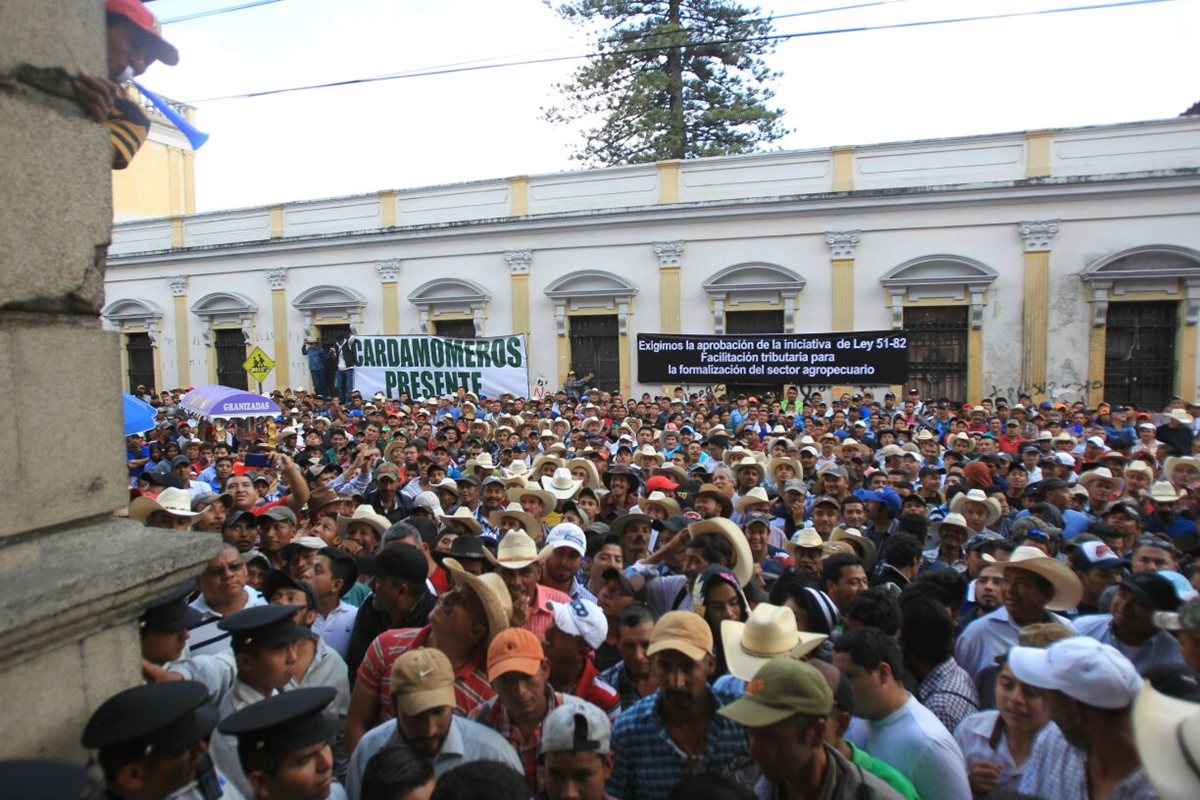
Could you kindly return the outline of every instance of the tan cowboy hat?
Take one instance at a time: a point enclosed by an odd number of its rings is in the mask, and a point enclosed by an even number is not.
[[[877,546],[872,540],[862,535],[860,530],[853,528],[843,528],[839,526],[833,529],[830,535],[830,542],[842,541],[850,544],[864,565],[865,570],[870,573],[874,566],[877,556]]]
[[[397,449],[402,449],[409,444],[403,439],[396,439],[389,443],[383,450],[383,457],[386,462],[392,463],[392,455]]]
[[[817,634],[797,631],[795,614],[788,608],[760,602],[751,613],[746,622],[731,620],[722,621],[720,628],[725,658],[731,674],[745,681],[751,681],[760,668],[773,658],[784,656],[799,660],[815,649],[828,638],[826,634]]]
[[[638,504],[642,511],[648,513],[648,507],[652,505],[658,506],[666,511],[668,517],[678,515],[682,513],[679,503],[673,498],[669,497],[660,491],[654,491],[648,497],[639,499]]]
[[[1153,502],[1166,503],[1172,503],[1177,502],[1183,498],[1183,493],[1177,492],[1169,480],[1155,481],[1149,490],[1143,490],[1142,495]]]
[[[476,575],[466,571],[458,560],[452,557],[445,557],[441,563],[451,573],[456,584],[465,586],[475,593],[484,607],[488,625],[488,634],[486,638],[488,642],[502,631],[510,627],[513,609],[511,595],[502,577],[494,572]],[[490,550],[485,548],[484,553],[490,555]]]
[[[510,502],[514,502],[519,504],[522,497],[530,495],[538,497],[543,503],[547,513],[555,509],[557,502],[555,494],[542,488],[540,484],[531,482],[527,482],[522,485],[508,490],[508,497]]]
[[[857,553],[851,544],[846,541],[827,541],[822,546],[822,559],[828,558],[835,555],[849,555],[857,557]]]
[[[572,471],[577,468],[583,469],[587,473],[587,477],[582,484],[594,489],[602,485],[600,479],[599,474],[595,466],[589,458],[585,457],[576,457],[567,462],[567,468]]]
[[[803,468],[799,461],[790,457],[777,457],[769,461],[767,467],[767,471],[771,476],[774,481],[776,468],[784,465],[793,467],[796,478],[804,478]]]
[[[478,535],[482,533],[482,526],[471,511],[464,506],[458,506],[455,510],[453,514],[446,514],[442,516],[441,522],[444,526],[452,523],[464,526],[472,531],[474,535]]]
[[[520,569],[543,560],[550,553],[540,554],[536,543],[526,532],[517,530],[506,533],[500,541],[494,556],[489,548],[484,548],[484,555],[494,566],[510,569]]]
[[[825,543],[815,528],[808,527],[795,532],[790,539],[784,542],[784,548],[789,554],[793,554],[797,548],[817,548],[822,547]]]
[[[490,453],[484,452],[474,459],[467,460],[463,471],[470,472],[482,469],[490,472],[496,468],[495,464]]]
[[[570,469],[564,466],[556,469],[552,477],[543,476],[540,480],[541,487],[557,500],[566,500],[575,497],[582,487],[584,481],[573,478]],[[551,508],[556,503],[552,503],[546,507]]]
[[[1175,456],[1170,456],[1164,460],[1162,468],[1162,474],[1166,480],[1170,481],[1172,474],[1176,467],[1185,465],[1189,465],[1200,472],[1200,458],[1191,455],[1179,457]]]
[[[488,516],[488,520],[492,527],[499,528],[501,519],[507,517],[518,520],[525,531],[537,531],[542,524],[531,515],[524,511],[518,502],[512,502],[505,508],[490,512]]]
[[[682,486],[688,481],[688,476],[686,471],[674,463],[666,462],[653,470],[653,475],[669,475],[674,481]]]
[[[1123,469],[1123,473],[1133,472],[1145,475],[1152,478],[1153,476],[1153,468],[1147,463],[1140,459],[1134,459],[1127,464]]]
[[[1194,420],[1193,416],[1189,414],[1183,409],[1176,408],[1167,413],[1168,417],[1176,420],[1184,424],[1191,424]]]
[[[744,587],[752,578],[754,562],[749,546],[744,534],[732,520],[721,517],[714,518],[690,524],[687,529],[691,538],[707,533],[718,534],[729,542],[733,550],[733,562],[729,566]]]
[[[549,456],[556,457],[560,461],[565,461],[565,457],[567,453],[567,449],[566,445],[560,442],[555,442],[548,447],[544,448],[544,452]]]
[[[733,504],[731,498],[723,492],[716,485],[709,483],[705,483],[700,486],[698,490],[692,493],[691,497],[693,501],[697,498],[706,496],[711,497],[717,501],[721,506],[723,516],[730,516],[733,512]]]
[[[735,509],[737,513],[746,513],[745,509],[749,506],[764,503],[770,503],[770,499],[765,489],[759,485],[749,490],[744,494],[739,497],[735,504]]]
[[[530,466],[522,460],[514,460],[505,470],[505,475],[506,479],[519,479],[524,481],[525,476],[531,472]]]
[[[968,449],[974,449],[975,443],[972,437],[960,431],[960,432],[950,437],[948,444],[951,444],[956,441],[963,441],[967,442],[969,446]]]
[[[765,466],[752,455],[747,454],[739,460],[733,463],[732,467],[735,474],[744,469],[753,469],[757,471],[760,482],[766,477]]]
[[[1077,483],[1086,488],[1091,484],[1099,480],[1106,480],[1111,482],[1116,490],[1120,491],[1123,487],[1124,482],[1122,478],[1113,474],[1107,467],[1099,467],[1083,473],[1078,479]]]
[[[980,503],[987,508],[988,514],[985,525],[990,526],[1000,518],[1002,510],[998,501],[978,489],[971,490],[957,494],[950,503],[949,511],[961,514],[962,505],[968,502]]]
[[[1050,582],[1054,589],[1054,595],[1046,605],[1047,610],[1062,611],[1072,608],[1078,604],[1083,594],[1083,588],[1078,578],[1068,565],[1046,554],[1041,550],[1032,546],[1025,545],[1015,548],[1008,561],[999,561],[985,553],[982,558],[997,569],[1019,568],[1027,570],[1036,574]]]
[[[647,460],[653,460],[656,466],[665,462],[665,456],[649,444],[644,444],[633,456],[632,462],[644,470],[647,469],[645,465]]]
[[[337,530],[339,538],[346,538],[350,524],[357,522],[365,522],[377,531],[377,535],[381,538],[386,530],[391,527],[392,523],[387,517],[377,514],[372,506],[366,503],[359,505],[351,516],[337,514]]]
[[[298,436],[298,431],[295,427],[287,426],[278,431],[275,436],[276,445],[282,445],[289,436]]]
[[[552,463],[556,469],[562,467],[566,467],[566,461],[562,458],[554,455],[544,454],[535,458],[529,470],[535,476],[539,474],[543,466],[547,463]]]
[[[137,497],[129,505],[128,514],[130,518],[144,524],[148,517],[155,511],[165,511],[175,517],[194,518],[204,512],[193,512],[191,508],[191,499],[189,490],[171,487],[163,489],[155,498],[144,496]]]

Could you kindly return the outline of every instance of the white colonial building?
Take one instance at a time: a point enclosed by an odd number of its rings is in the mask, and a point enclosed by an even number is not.
[[[559,387],[569,367],[594,369],[604,386],[635,392],[662,390],[637,382],[635,335],[642,332],[720,333],[908,330],[912,382],[932,395],[971,400],[1028,391],[1039,398],[1131,401],[1158,406],[1171,394],[1196,395],[1200,292],[1200,117],[1164,121],[694,160],[505,179],[118,223],[108,257],[106,321],[124,334],[127,382],[167,387],[206,382],[245,383],[241,363],[256,344],[278,361],[264,387],[311,384],[300,346],[308,332],[329,340],[350,325],[363,334],[425,332],[464,337],[527,333],[533,384]]]

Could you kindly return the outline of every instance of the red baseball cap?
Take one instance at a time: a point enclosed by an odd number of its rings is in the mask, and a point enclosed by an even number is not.
[[[648,479],[645,484],[647,492],[667,490],[672,491],[676,490],[680,487],[678,483],[663,475],[657,475]]]
[[[147,9],[141,0],[105,0],[105,11],[122,16],[142,30],[147,36],[145,41],[150,54],[156,59],[170,66],[176,65],[179,60],[178,50],[162,37],[161,26],[152,12]]]

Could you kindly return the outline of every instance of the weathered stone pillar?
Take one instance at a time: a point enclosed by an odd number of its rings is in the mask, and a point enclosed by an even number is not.
[[[103,4],[97,0],[8,0],[0,5],[0,140],[5,144],[0,166],[0,353],[0,597],[0,699],[11,723],[0,728],[0,757],[47,756],[83,761],[78,735],[89,714],[108,696],[140,681],[140,656],[135,618],[149,599],[196,572],[217,546],[212,536],[152,531],[111,514],[128,503],[122,420],[118,336],[100,329],[104,262],[112,221],[110,155],[105,129],[85,118],[73,101],[57,95],[53,86],[20,78],[22,65],[103,75],[106,63]]]

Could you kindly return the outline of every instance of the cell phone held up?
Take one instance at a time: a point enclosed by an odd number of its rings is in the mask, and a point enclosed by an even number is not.
[[[268,454],[254,453],[248,453],[243,460],[246,467],[253,468],[265,468],[270,466],[270,458]]]

